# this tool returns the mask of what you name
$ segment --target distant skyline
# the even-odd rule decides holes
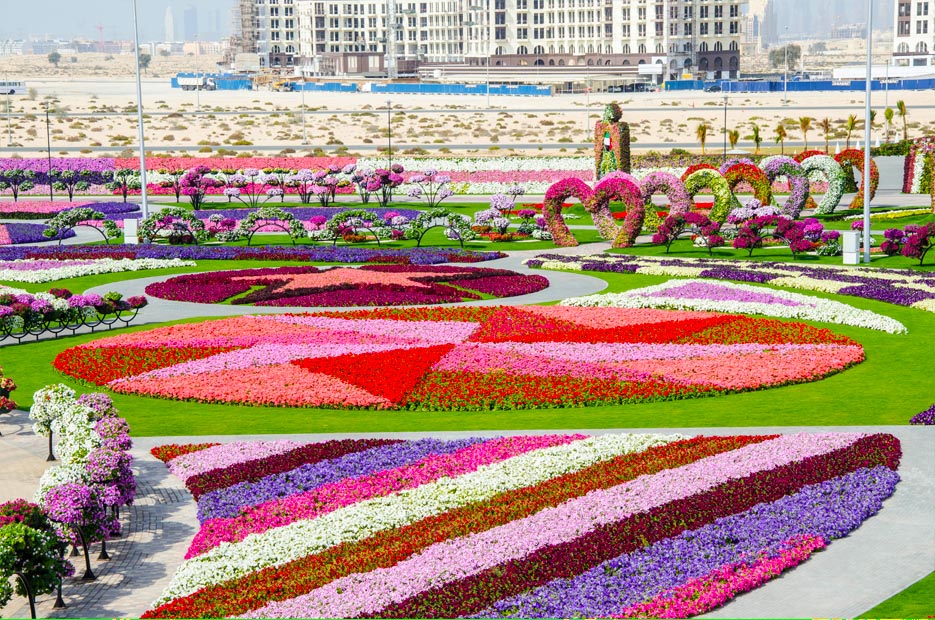
[[[29,36],[59,39],[87,38],[94,40],[98,38],[97,24],[104,25],[104,39],[113,40],[132,39],[132,0],[37,0],[28,4],[28,10],[18,9],[16,0],[0,0],[0,39],[21,39]],[[162,41],[165,36],[165,16],[167,7],[171,7],[174,13],[176,38],[182,38],[185,25],[194,24],[198,26],[197,38],[202,41],[230,35],[229,13],[236,0],[139,0],[141,39],[145,41]],[[189,6],[197,9],[197,18],[184,25],[183,20]]]

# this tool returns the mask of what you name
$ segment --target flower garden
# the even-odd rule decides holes
[[[864,527],[889,527],[895,497],[920,492],[916,480],[896,472],[913,442],[882,432],[748,431],[749,427],[907,426],[923,435],[932,426],[935,316],[935,222],[927,202],[900,209],[878,207],[879,170],[871,169],[872,230],[878,249],[870,266],[841,266],[842,233],[862,227],[863,188],[846,190],[862,163],[861,151],[733,160],[633,156],[630,172],[595,170],[594,157],[418,159],[317,158],[149,159],[151,217],[130,200],[139,192],[138,160],[53,160],[0,160],[0,189],[15,198],[0,207],[0,337],[19,342],[1,348],[0,411],[32,408],[33,422],[63,462],[40,481],[35,507],[0,507],[0,568],[6,567],[4,533],[25,509],[45,516],[15,536],[39,548],[38,593],[51,593],[60,581],[78,587],[60,550],[63,542],[81,547],[86,570],[99,569],[83,546],[103,545],[135,516],[128,429],[140,438],[213,436],[159,446],[134,458],[160,460],[197,505],[197,533],[169,566],[151,605],[128,614],[158,617],[689,617],[709,612],[754,589],[794,596],[777,576],[826,561],[825,548],[859,544]],[[907,197],[930,188],[931,148],[922,140],[912,150],[904,180]],[[624,434],[615,428],[725,428],[724,434]],[[75,244],[72,236],[90,223],[102,231],[95,243]],[[122,244],[122,228],[137,219],[140,244]],[[298,433],[332,433],[328,440],[297,439]],[[250,434],[271,435],[265,441],[240,441]],[[46,202],[50,185],[62,200]]]

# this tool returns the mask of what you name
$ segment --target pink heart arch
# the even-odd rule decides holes
[[[543,214],[555,245],[562,247],[573,247],[579,244],[568,228],[561,213],[563,203],[570,198],[577,198],[592,217],[592,220],[602,238],[613,240],[613,248],[631,247],[642,228],[645,213],[639,185],[628,175],[613,175],[605,178],[592,189],[578,178],[566,178],[552,185],[546,192],[543,207]],[[619,227],[615,224],[610,207],[610,202],[616,200],[623,202],[628,210],[623,226]]]

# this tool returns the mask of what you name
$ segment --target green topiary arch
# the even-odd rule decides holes
[[[419,248],[425,234],[433,228],[444,227],[449,239],[457,240],[463,249],[464,242],[475,238],[476,234],[471,228],[470,222],[462,216],[447,209],[434,209],[423,212],[410,223],[406,231],[407,238],[416,240]]]

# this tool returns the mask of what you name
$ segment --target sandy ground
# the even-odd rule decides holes
[[[623,106],[637,149],[666,151],[675,146],[700,151],[696,130],[700,123],[708,123],[708,147],[721,150],[725,113],[723,94],[692,92],[562,94],[550,97],[493,97],[478,96],[415,95],[392,97],[392,142],[399,150],[424,148],[436,153],[445,149],[471,149],[479,154],[561,152],[585,152],[572,146],[590,142],[592,128],[605,104],[615,100]],[[168,78],[146,77],[143,86],[147,149],[160,153],[225,154],[225,149],[305,153],[320,148],[332,154],[342,148],[365,154],[387,144],[387,95],[364,93],[305,93],[306,114],[302,114],[302,94],[261,91],[187,92],[170,88]],[[0,146],[13,147],[26,157],[46,149],[45,107],[49,107],[52,154],[118,155],[136,142],[135,85],[129,78],[57,77],[23,75],[35,95],[9,97],[10,113],[0,115]],[[752,150],[751,132],[753,124],[759,125],[764,149],[779,150],[774,140],[776,125],[783,123],[788,133],[787,146],[798,149],[804,146],[798,119],[806,116],[814,119],[807,137],[810,147],[824,147],[824,136],[817,123],[826,117],[831,120],[830,149],[846,147],[846,120],[850,114],[863,118],[863,92],[837,93],[790,93],[788,106],[782,106],[783,93],[727,95],[727,128],[740,130],[740,148]],[[874,92],[872,106],[877,113],[874,138],[885,139],[884,109],[903,99],[908,109],[908,132],[911,137],[935,132],[935,98],[927,91]],[[851,136],[851,147],[863,138],[862,120]],[[902,120],[896,115],[891,135],[902,136]],[[0,74],[11,78],[11,68],[0,65]],[[0,98],[0,111],[6,112],[6,98]]]

